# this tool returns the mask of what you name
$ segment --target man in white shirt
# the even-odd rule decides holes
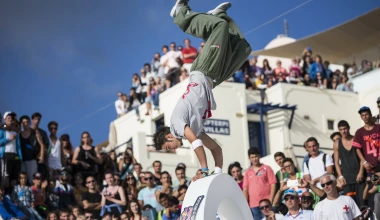
[[[297,191],[290,189],[286,191],[285,192],[283,198],[288,209],[288,213],[280,220],[296,220],[301,219],[305,220],[309,219],[310,220],[314,219],[313,216],[313,211],[311,210],[303,210],[300,204],[300,200]]]
[[[125,108],[124,101],[122,99],[122,94],[120,91],[118,94],[118,100],[115,101],[115,106],[116,112],[118,117],[120,117],[125,114]]]
[[[331,174],[326,173],[320,178],[320,182],[323,189],[327,196],[327,198],[317,204],[314,210],[314,219],[317,220],[351,220],[353,219],[356,220],[360,219],[361,215],[360,209],[358,207],[355,202],[351,197],[347,196],[339,195],[337,188],[337,182],[335,176]]]
[[[319,144],[316,138],[312,137],[309,137],[306,142],[305,147],[308,152],[310,156],[310,159],[303,164],[304,175],[304,179],[312,185],[318,184],[317,185],[318,188],[322,189],[322,188],[319,182],[320,181],[320,177],[327,172],[328,173],[332,174],[333,172],[333,161],[331,156],[327,154],[325,154],[319,151]]]

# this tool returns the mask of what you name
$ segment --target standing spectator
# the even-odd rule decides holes
[[[276,186],[278,190],[280,186],[280,182],[281,182],[286,178],[288,177],[286,171],[283,166],[283,160],[286,158],[284,153],[282,152],[276,152],[274,155],[274,157],[275,161],[280,168],[281,169],[276,172],[277,185],[276,183]]]
[[[160,195],[163,193],[168,195],[172,195],[173,193],[172,182],[170,174],[166,171],[165,171],[161,173],[161,177],[160,182],[161,185],[157,186],[157,190],[155,193],[155,194],[157,201],[160,201]]]
[[[57,138],[58,123],[54,121],[52,121],[48,123],[48,128],[50,133],[49,140],[48,155],[48,162],[49,172],[50,176],[55,178],[60,171],[62,167],[61,156],[61,143],[58,137]]]
[[[309,74],[310,77],[310,69],[313,63],[313,61],[311,57],[309,56],[305,56],[307,57],[304,57],[303,67],[302,68],[303,75],[305,78],[305,74]]]
[[[140,70],[140,74],[141,74],[140,78],[141,82],[141,90],[140,101],[141,103],[145,103],[145,98],[147,97],[148,89],[149,80],[150,76],[148,76],[145,69],[144,68]]]
[[[41,217],[34,208],[34,195],[31,189],[27,184],[27,174],[24,172],[20,172],[19,177],[19,181],[20,185],[16,185],[13,189],[11,196],[11,198],[12,202],[16,204],[19,209],[27,216],[31,219],[36,219],[40,220],[42,219]]]
[[[194,61],[196,58],[198,54],[197,51],[197,49],[191,46],[191,42],[190,40],[186,38],[184,41],[185,47],[181,52],[182,52],[183,60],[184,63],[183,66],[187,71],[188,72],[190,72],[191,66]]]
[[[64,134],[60,136],[61,146],[61,150],[62,148],[61,157],[62,167],[66,167],[70,172],[73,172],[72,160],[73,156],[73,147],[70,140],[70,136],[68,134]]]
[[[242,174],[242,168],[239,162],[233,162],[235,163],[230,164],[228,168],[228,174],[234,178],[234,179],[237,183],[241,189],[242,191],[243,189],[244,176]]]
[[[138,199],[140,206],[150,205],[154,208],[155,208],[157,212],[161,211],[163,208],[158,202],[155,196],[155,191],[159,189],[158,188],[155,184],[153,180],[153,174],[150,172],[145,172],[144,179],[145,180],[147,185],[145,188],[141,189],[139,193],[138,194]]]
[[[123,188],[115,184],[114,177],[112,172],[106,172],[104,177],[107,184],[107,187],[104,188],[102,194],[101,207],[102,205],[100,216],[104,217],[103,216],[109,213],[111,213],[119,215],[122,213],[122,207],[127,205],[125,195]]]
[[[350,127],[347,121],[341,120],[338,124],[338,129],[342,137],[334,142],[334,157],[335,167],[338,178],[338,182],[340,186],[343,186],[343,194],[352,197],[360,207],[364,205],[363,197],[363,193],[365,185],[363,181],[364,171],[363,166],[360,165],[360,160],[356,152],[355,148],[352,147],[353,136],[350,133]]]
[[[161,57],[160,53],[156,52],[154,55],[154,59],[153,57],[152,62],[153,72],[155,73],[156,77],[163,79],[165,78],[165,70],[161,65],[161,61],[160,63]]]
[[[37,133],[33,130],[31,129],[30,124],[30,120],[29,116],[24,116],[20,117],[20,121],[23,127],[23,131],[21,133],[20,138],[20,142],[23,158],[23,160],[21,166],[21,170],[27,173],[28,179],[31,182],[28,184],[32,184],[33,176],[37,171],[38,170],[37,163],[38,154],[40,153],[40,146],[43,145],[42,137]]]
[[[74,154],[72,163],[77,165],[77,170],[75,171],[82,173],[84,179],[86,179],[88,175],[96,176],[96,165],[98,164],[102,164],[101,156],[100,156],[98,148],[96,148],[92,145],[93,141],[89,133],[89,132],[84,131],[81,135],[81,139],[80,146],[76,148]]]
[[[15,118],[16,114],[12,112],[6,112],[4,115],[5,128],[0,130],[0,147],[1,169],[2,167],[1,176],[1,186],[5,186],[6,193],[10,192],[12,187],[16,185],[16,181],[17,181],[20,170],[20,160],[22,161],[23,157],[22,156],[22,151],[20,143],[19,134],[19,128],[17,127],[18,123],[17,123]]]
[[[356,148],[356,152],[360,159],[362,164],[367,172],[371,173],[376,172],[380,172],[379,152],[380,134],[380,125],[374,123],[372,119],[372,114],[370,108],[364,106],[359,109],[359,113],[364,123],[364,126],[356,131],[352,144],[352,146]]]
[[[375,124],[380,124],[380,97],[378,97],[377,102],[377,106],[379,110],[379,114],[378,115],[374,117],[375,121]]]
[[[165,208],[159,212],[158,212],[157,216],[157,220],[162,220],[163,216],[166,212],[166,210],[168,207],[168,201],[169,195],[165,194],[166,193],[161,193],[159,197],[159,200],[158,200],[160,204]]]
[[[274,211],[272,207],[272,206],[271,202],[267,199],[263,199],[259,201],[259,205],[261,212],[262,216],[265,216],[260,220],[264,220],[271,219],[269,220],[282,219],[284,216],[282,214],[276,213]]]
[[[325,60],[323,63],[324,68],[326,73],[326,76],[325,76],[327,80],[331,80],[331,78],[333,74],[331,70],[329,69],[330,63],[329,61]]]
[[[270,75],[272,75],[273,71],[272,68],[271,68],[269,63],[267,59],[264,59],[263,62],[262,73],[267,76]]]
[[[144,66],[145,71],[147,75],[147,77],[150,77],[148,78],[153,77],[155,80],[156,76],[156,73],[153,71],[152,70],[151,65],[149,63],[145,63]]]
[[[58,207],[61,209],[62,208],[67,209],[65,208],[70,208],[70,209],[77,204],[75,198],[72,185],[68,182],[70,182],[70,175],[67,171],[66,169],[62,168],[62,170],[59,177],[59,181],[58,179],[55,184],[54,192],[59,198],[59,203]]]
[[[81,173],[76,173],[74,176],[74,182],[73,191],[77,204],[81,207],[83,207],[82,198],[82,194],[88,190],[87,188],[83,186],[83,177]]]
[[[303,193],[301,199],[301,205],[303,210],[313,210],[313,207],[315,203],[315,201],[312,193],[308,191],[307,191]]]
[[[314,210],[314,220],[341,219],[359,219],[361,213],[358,207],[352,198],[347,196],[339,195],[337,188],[337,184],[335,176],[328,173],[323,175],[320,179],[320,183],[324,190],[327,196],[327,198],[317,204]]]
[[[120,117],[125,114],[126,110],[125,108],[125,104],[123,100],[123,95],[120,91],[118,94],[118,100],[115,101],[115,107],[117,115],[117,117]]]
[[[322,57],[320,55],[316,55],[315,58],[315,62],[312,64],[311,64],[309,72],[310,77],[312,80],[316,79],[317,73],[320,72],[323,78],[326,78],[326,72],[323,63]]]
[[[283,197],[286,205],[289,211],[288,212],[282,220],[287,220],[306,219],[313,219],[313,211],[309,210],[304,210],[301,208],[299,196],[297,192],[293,190],[286,190]]]
[[[33,121],[32,129],[39,133],[41,135],[44,145],[42,146],[40,146],[40,152],[38,160],[38,173],[39,171],[42,175],[47,176],[48,170],[45,162],[48,155],[47,152],[48,148],[50,144],[48,136],[46,131],[40,128],[39,125],[41,121],[42,115],[38,112],[32,114],[32,123]]]
[[[322,89],[328,88],[327,87],[327,79],[325,78],[321,75],[321,72],[317,72],[316,77],[315,84],[316,82],[316,87]]]
[[[320,182],[320,177],[327,172],[328,173],[332,174],[333,170],[333,161],[331,156],[327,154],[320,152],[319,148],[319,144],[316,138],[312,137],[311,137],[306,140],[305,147],[308,152],[309,156],[309,160],[304,162],[303,166],[304,174],[304,179],[312,185],[313,185],[317,184],[318,188],[322,189],[322,188],[319,182]]]
[[[180,51],[176,51],[176,45],[173,41],[170,45],[170,51],[166,53],[162,58],[161,56],[161,65],[165,66],[166,80],[166,87],[169,88],[173,85],[171,84],[176,84],[177,82],[178,75],[178,71],[180,67],[179,61],[178,59],[182,60],[182,52]]]
[[[246,172],[244,176],[243,189],[244,195],[248,202],[251,209],[252,214],[255,220],[259,220],[264,217],[260,210],[259,201],[263,199],[269,199],[269,202],[273,201],[275,195],[276,189],[276,185],[277,181],[273,171],[270,167],[264,164],[260,163],[260,154],[257,148],[250,148],[248,151],[248,156],[250,161],[252,165]]]
[[[19,208],[19,207],[12,202],[10,200],[8,197],[4,196],[5,194],[4,188],[1,185],[0,188],[0,216],[6,220],[17,219],[22,220],[26,220],[28,219],[25,215]]]
[[[150,115],[150,112],[152,107],[153,97],[157,92],[155,89],[155,86],[156,84],[153,77],[150,77],[149,80],[147,87],[147,97],[145,98],[146,110],[146,114],[144,115]]]
[[[161,177],[162,165],[161,161],[155,160],[157,161],[154,161],[152,165],[154,170],[153,176],[153,180],[156,185],[162,185],[161,180],[160,182]]]
[[[95,219],[97,219],[100,217],[101,203],[102,198],[101,194],[97,188],[97,184],[94,177],[92,176],[88,176],[86,180],[86,186],[88,189],[88,191],[83,193],[82,195],[83,203],[83,207],[85,211],[92,213]]]

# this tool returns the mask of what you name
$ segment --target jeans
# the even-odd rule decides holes
[[[152,99],[152,100],[154,107],[158,107],[159,105],[159,94],[157,91],[155,94],[151,95]]]
[[[262,220],[260,219],[264,218],[264,216],[261,211],[259,207],[254,207],[252,208],[251,209],[251,210],[253,217],[254,220]]]

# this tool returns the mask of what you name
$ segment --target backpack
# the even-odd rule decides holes
[[[324,170],[326,171],[326,155],[328,154],[323,154],[323,158],[322,158],[324,166]],[[309,154],[309,159],[306,161],[305,162],[308,169],[309,171],[309,162],[310,156]],[[335,167],[333,164],[333,173],[332,174],[336,173],[335,172]]]

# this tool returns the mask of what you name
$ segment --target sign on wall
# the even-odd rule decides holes
[[[226,135],[230,135],[230,125],[228,120],[211,119],[207,119],[207,120],[204,125],[203,131],[206,133],[213,134]]]

